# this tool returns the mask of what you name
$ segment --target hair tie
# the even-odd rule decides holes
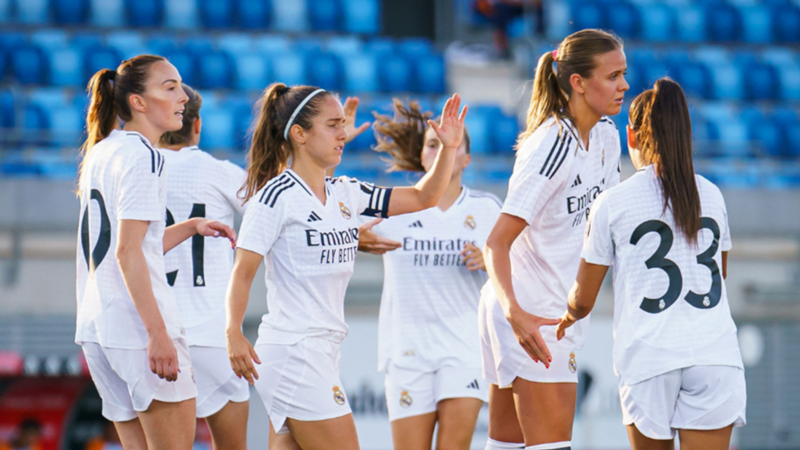
[[[557,61],[558,55],[558,49],[557,49],[552,52],[552,57],[554,61]]]
[[[311,93],[298,105],[288,121],[283,134],[284,135],[284,139],[288,141],[288,132],[291,127],[294,120],[299,113],[306,104],[316,95],[320,93],[326,91],[323,89],[317,89]]]

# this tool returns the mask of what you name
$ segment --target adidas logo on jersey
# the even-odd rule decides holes
[[[578,175],[571,186],[571,187],[575,187],[581,185],[582,183],[580,176]]]
[[[409,225],[409,228],[422,228],[423,226],[420,220],[418,220]]]
[[[307,220],[307,222],[313,222],[322,220],[320,216],[314,212],[312,211]]]
[[[474,379],[470,384],[465,387],[468,389],[480,389],[477,379]]]

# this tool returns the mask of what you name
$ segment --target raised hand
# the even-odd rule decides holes
[[[235,248],[236,240],[236,234],[233,228],[220,222],[208,219],[204,219],[199,222],[196,227],[197,233],[203,236],[210,237],[223,237],[228,238],[231,243],[231,248]]]
[[[561,320],[556,330],[556,335],[558,340],[561,340],[564,336],[567,328],[571,327],[576,321],[574,319],[569,313],[568,311],[565,311],[560,320]]]
[[[360,101],[358,97],[347,97],[343,106],[345,117],[344,126],[347,136],[345,143],[349,143],[359,135],[369,128],[371,122],[366,122],[362,124],[357,128],[355,127],[355,123],[358,106]]]
[[[372,231],[372,228],[383,220],[381,217],[367,222],[366,222],[358,227],[359,235],[358,250],[368,253],[381,255],[386,253],[388,251],[392,251],[402,246],[400,242],[394,241],[378,234]]]
[[[465,118],[468,111],[468,105],[464,106],[463,111],[461,111],[461,97],[456,93],[445,102],[439,124],[432,120],[428,120],[428,124],[433,128],[444,148],[457,149],[460,145],[463,137],[464,123]]]

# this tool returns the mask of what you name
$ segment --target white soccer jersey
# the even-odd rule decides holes
[[[614,323],[615,344],[613,353],[615,370],[624,384],[630,385],[670,371],[695,365],[726,365],[742,367],[735,326],[731,316],[722,270],[722,252],[732,248],[724,200],[718,188],[701,176],[695,176],[701,200],[702,227],[696,246],[692,246],[676,227],[673,215],[669,210],[663,215],[663,201],[654,167],[649,166],[615,188],[601,195],[593,206],[582,256],[589,263],[610,266],[613,262],[615,300]]]
[[[463,187],[460,195],[453,205],[444,212],[437,207],[388,219],[373,228],[375,232],[404,244],[399,249],[386,253],[383,257],[385,273],[379,320],[379,370],[384,370],[390,360],[396,366],[414,370],[435,371],[444,366],[465,367],[480,367],[480,341],[478,333],[477,312],[481,288],[487,279],[486,271],[468,271],[460,254],[468,242],[482,249],[499,215],[501,203],[494,195]]]
[[[250,199],[239,233],[238,247],[265,256],[268,313],[262,319],[257,344],[293,344],[308,336],[323,336],[335,340],[341,340],[347,333],[343,307],[346,288],[352,274],[358,246],[358,214],[386,218],[391,190],[346,177],[326,178],[327,203],[322,204],[303,180],[292,169],[288,169],[271,180]]]
[[[166,170],[163,156],[139,133],[114,130],[108,137],[95,145],[86,160],[81,178],[81,211],[77,247],[77,320],[76,343],[95,342],[106,348],[143,349],[147,347],[147,332],[125,285],[115,254],[120,220],[148,221],[149,225],[142,244],[154,295],[169,334],[174,340],[182,336],[182,330],[175,297],[166,280],[163,250],[166,210]]]
[[[187,343],[191,346],[216,347],[226,348],[225,329],[226,324],[225,305],[226,291],[233,265],[234,252],[228,240],[196,235],[169,251],[165,256],[168,282],[173,288],[186,332]],[[246,174],[243,169],[227,161],[221,161],[192,145],[177,151],[166,149],[159,150],[167,162],[170,172],[167,182],[167,226],[195,217],[202,217],[219,221],[232,227],[234,223],[234,212],[244,213],[243,201],[236,196],[245,181]]]
[[[604,117],[591,129],[588,152],[582,145],[576,130],[568,120],[557,121],[551,118],[536,130],[523,144],[518,152],[502,212],[524,219],[528,225],[513,243],[510,254],[513,286],[517,300],[523,309],[540,317],[559,318],[566,307],[567,296],[575,279],[580,261],[581,245],[587,217],[593,202],[599,193],[619,183],[619,161],[620,153],[619,134],[613,122]],[[588,319],[568,329],[566,337],[574,341],[576,348],[581,348],[584,337],[583,327],[588,326]]]

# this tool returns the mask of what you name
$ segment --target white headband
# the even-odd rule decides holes
[[[294,120],[299,113],[308,102],[316,95],[320,93],[326,91],[323,89],[317,89],[307,96],[297,107],[293,113],[288,121],[284,131],[284,139],[288,141],[288,132],[292,125]]]

